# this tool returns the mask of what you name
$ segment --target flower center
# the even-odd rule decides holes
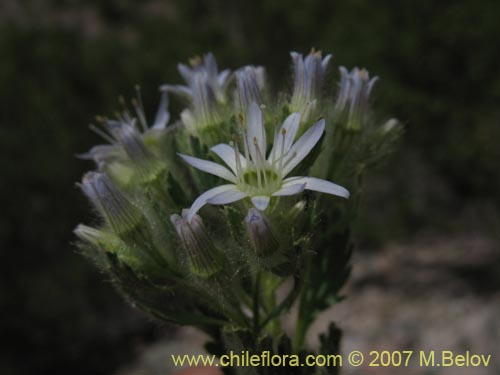
[[[241,177],[238,183],[239,188],[244,191],[253,196],[258,195],[270,195],[280,189],[282,180],[281,175],[269,165],[263,168],[257,168],[254,166],[247,168],[242,171]]]

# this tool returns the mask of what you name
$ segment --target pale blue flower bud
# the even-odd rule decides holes
[[[171,215],[170,220],[173,225],[186,253],[190,271],[194,274],[203,278],[207,278],[218,272],[221,268],[220,255],[208,234],[199,215],[194,215],[189,222],[188,215],[189,210],[185,209],[182,212],[182,217],[177,214]]]
[[[184,64],[179,64],[178,67],[179,72],[191,89],[195,86],[195,80],[200,73],[206,77],[206,81],[218,102],[222,103],[226,102],[226,97],[225,93],[229,82],[230,74],[230,70],[223,70],[219,74],[216,60],[212,53],[207,53],[202,57],[204,58],[196,57],[190,60],[191,67]],[[169,86],[170,89],[175,92],[175,86]]]
[[[182,111],[181,116],[182,121],[188,130],[193,134],[197,134],[197,131],[214,124],[220,121],[220,116],[218,113],[218,103],[215,90],[210,82],[210,78],[208,74],[205,70],[200,70],[193,73],[189,76],[190,87],[165,85],[162,89],[179,93],[181,92],[187,95],[190,103],[190,107]]]
[[[371,79],[367,70],[355,68],[350,72],[344,67],[340,67],[341,76],[339,92],[337,101],[335,105],[335,110],[338,116],[347,117],[347,128],[353,130],[358,130],[362,127],[369,112],[369,97],[375,83],[378,79],[378,76]]]
[[[250,208],[245,219],[248,235],[253,246],[258,256],[265,256],[270,255],[276,251],[279,247],[279,242],[273,232],[264,214],[255,208]]]
[[[263,67],[246,66],[236,71],[236,79],[237,87],[235,95],[236,110],[244,116],[247,114],[250,104],[254,102],[258,104],[262,103],[262,91],[264,90],[265,82],[265,72]]]
[[[117,115],[117,119],[110,120],[98,117],[104,128],[103,130],[91,125],[91,129],[110,143],[109,145],[99,145],[94,147],[86,154],[79,155],[81,158],[94,160],[101,169],[115,162],[125,163],[131,161],[137,165],[143,166],[144,162],[149,161],[153,158],[151,151],[145,146],[144,137],[155,137],[159,136],[163,133],[170,118],[168,110],[168,96],[166,92],[162,93],[158,110],[153,124],[149,128],[144,112],[139,87],[137,87],[137,98],[132,101],[135,111],[135,116],[130,113],[127,109]]]
[[[290,104],[291,110],[302,114],[302,120],[305,121],[309,118],[316,108],[317,101],[321,96],[321,90],[323,85],[325,73],[332,55],[328,55],[323,58],[321,52],[313,49],[304,60],[303,55],[296,52],[291,52],[292,59],[294,67],[294,84],[293,93]]]
[[[221,122],[220,107],[224,105],[228,99],[226,93],[228,85],[230,81],[231,75],[229,70],[224,70],[219,73],[216,61],[212,54],[208,53],[201,58],[197,57],[190,60],[190,66],[183,64],[178,65],[179,72],[184,79],[187,85],[171,85],[169,84],[161,86],[161,90],[171,92],[187,100],[190,107],[182,111],[181,118],[183,123],[191,134],[200,136],[200,132],[210,126]]]
[[[120,235],[126,233],[137,227],[144,218],[140,210],[128,199],[118,189],[114,184],[105,174],[96,172],[89,172],[84,176],[80,187],[85,195],[86,195],[116,234]]]
[[[137,128],[131,123],[115,121],[107,121],[107,127],[109,131],[117,141],[123,148],[130,159],[136,163],[140,163],[152,157],[151,154],[146,147],[140,134]]]

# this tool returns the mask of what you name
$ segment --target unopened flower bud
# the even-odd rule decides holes
[[[222,103],[226,103],[226,97],[225,93],[229,80],[230,72],[228,69],[219,72],[216,60],[212,53],[207,53],[201,59],[200,55],[190,59],[190,66],[183,64],[179,64],[178,67],[179,72],[189,86],[192,88],[196,75],[202,73],[207,76],[207,81],[217,100]],[[172,86],[166,85],[165,88],[176,93],[183,89],[185,90],[186,86]]]
[[[138,130],[133,124],[124,122],[114,121],[108,121],[107,123],[109,131],[123,148],[130,159],[136,163],[140,163],[152,157],[151,154],[146,147],[144,143],[141,135]]]
[[[346,128],[352,130],[358,130],[362,127],[369,112],[369,97],[375,83],[379,77],[370,78],[368,70],[355,68],[350,72],[344,67],[340,67],[341,76],[339,92],[335,108],[337,115],[346,118]]]
[[[122,262],[135,269],[147,269],[150,271],[154,271],[159,263],[154,261],[154,259],[140,252],[136,251],[136,248],[129,246],[114,234],[106,231],[80,224],[74,229],[74,234],[82,241],[93,246],[97,249],[96,255],[99,257],[105,253],[114,254]]]
[[[190,222],[188,219],[188,214],[189,210],[185,209],[182,212],[182,217],[176,214],[171,215],[170,219],[175,228],[176,232],[179,237],[187,255],[190,271],[194,274],[203,278],[207,278],[218,272],[221,268],[220,255],[208,234],[199,215],[194,215]]]
[[[84,176],[80,186],[82,190],[108,223],[115,233],[119,235],[124,234],[136,228],[144,218],[142,213],[133,203],[129,201],[105,174],[96,172],[89,172]]]
[[[167,124],[170,118],[168,110],[168,95],[166,91],[162,93],[158,110],[154,122],[151,127],[148,125],[144,111],[139,87],[136,87],[137,93],[137,97],[131,101],[135,110],[135,114],[132,114],[126,107],[122,112],[117,114],[117,118],[111,120],[98,116],[97,119],[102,126],[102,129],[91,124],[91,129],[111,144],[99,145],[92,148],[89,152],[79,155],[81,158],[94,160],[101,170],[105,170],[109,173],[109,168],[116,168],[116,165],[125,164],[135,166],[142,170],[142,174],[148,172],[147,169],[151,170],[154,165],[155,158],[152,152],[145,142],[146,138],[152,143],[158,140],[164,133]]]
[[[279,243],[263,213],[254,208],[249,208],[245,221],[249,237],[254,248],[258,256],[265,256],[270,255],[278,249]]]
[[[115,236],[110,233],[91,227],[87,226],[83,224],[79,224],[74,230],[74,234],[81,240],[95,246],[101,247],[105,247],[107,244],[112,243],[114,244],[118,240]]]
[[[294,87],[290,107],[293,112],[297,111],[302,114],[302,122],[307,121],[315,110],[317,101],[320,97],[325,73],[332,55],[328,55],[323,58],[321,52],[313,49],[304,59],[302,55],[296,52],[291,52],[294,68]]]
[[[229,83],[230,71],[226,70],[219,72],[214,56],[210,53],[200,57],[192,59],[190,67],[184,64],[179,64],[178,69],[188,86],[182,85],[163,85],[161,89],[178,95],[188,100],[190,107],[181,112],[181,117],[182,121],[186,127],[192,134],[199,135],[199,132],[221,121],[221,117],[219,113],[220,104],[227,103],[227,98],[226,91]]]
[[[252,102],[260,103],[262,102],[261,93],[264,88],[265,83],[264,68],[262,67],[246,66],[236,71],[236,78],[237,88],[235,95],[236,108],[241,114],[246,115],[249,107]]]

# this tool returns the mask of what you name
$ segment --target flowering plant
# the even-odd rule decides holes
[[[375,80],[363,69],[346,70],[342,66],[338,93],[334,99],[324,82],[331,58],[313,50],[305,57],[292,51],[294,82],[291,94],[272,95],[263,67],[247,66],[233,72],[226,70],[219,72],[213,54],[193,59],[190,66],[179,64],[178,68],[187,85],[162,85],[160,105],[153,124],[148,125],[139,94],[132,102],[133,113],[125,108],[115,119],[99,118],[103,128],[91,127],[110,144],[96,146],[81,157],[95,161],[98,170],[86,173],[80,185],[101,219],[92,227],[81,224],[75,229],[82,251],[110,276],[117,287],[132,304],[162,320],[178,324],[195,326],[211,337],[206,349],[216,355],[232,351],[248,350],[257,353],[268,350],[274,353],[304,355],[310,351],[305,339],[309,327],[318,314],[342,299],[339,293],[349,274],[351,249],[350,229],[358,209],[364,173],[391,153],[402,128],[393,118],[380,125],[371,110],[369,99]],[[339,351],[340,331],[333,322],[321,337],[318,353],[333,354]],[[176,122],[169,123],[168,94],[177,96],[187,105]],[[289,332],[283,328],[282,317],[293,308],[297,310],[295,328]],[[225,371],[267,373],[265,368],[245,369],[233,368]],[[337,373],[331,367],[326,373]]]

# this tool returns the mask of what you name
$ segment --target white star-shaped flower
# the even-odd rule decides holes
[[[310,152],[321,138],[325,127],[325,121],[321,119],[309,129],[295,142],[301,115],[297,113],[293,113],[286,118],[280,130],[275,133],[273,147],[266,159],[267,142],[261,109],[256,103],[251,103],[247,115],[247,131],[242,133],[244,152],[243,156],[238,149],[238,142],[234,141],[234,147],[227,144],[218,144],[210,149],[223,160],[227,167],[211,161],[201,159],[186,155],[178,154],[188,163],[198,169],[222,178],[231,183],[212,188],[200,195],[193,203],[188,214],[188,221],[206,204],[218,205],[227,204],[249,197],[256,209],[263,211],[268,207],[271,197],[294,195],[306,190],[312,190],[348,198],[350,193],[343,187],[328,181],[312,177],[294,176],[296,177],[286,177]]]

